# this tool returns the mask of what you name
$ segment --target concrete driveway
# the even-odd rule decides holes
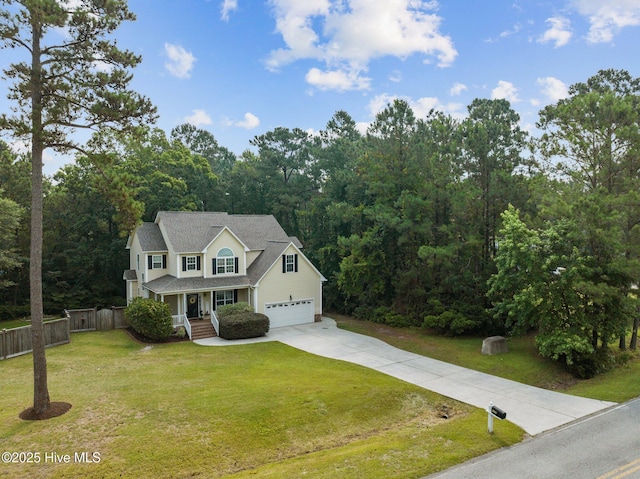
[[[527,385],[475,371],[401,350],[374,338],[339,329],[333,319],[323,318],[321,322],[273,329],[265,337],[246,340],[226,340],[219,338],[210,338],[194,341],[198,344],[208,346],[225,346],[270,341],[278,341],[301,350],[324,357],[346,361],[364,366],[454,399],[486,410],[490,401],[508,413],[506,419],[523,428],[529,435],[535,435],[568,423],[614,405],[615,403],[572,396]]]

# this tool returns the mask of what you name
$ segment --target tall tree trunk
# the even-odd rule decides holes
[[[637,311],[635,317],[634,315],[633,328],[630,343],[629,348],[634,351],[636,350],[637,344],[638,333],[638,329],[640,325],[640,316],[639,318],[638,313]]]
[[[42,108],[42,91],[40,39],[42,34],[40,25],[33,25],[32,76],[31,80],[32,122],[32,162],[31,187],[32,191],[31,210],[30,276],[30,303],[32,327],[32,339],[34,378],[34,402],[33,407],[35,415],[41,415],[50,408],[50,400],[47,382],[47,372],[43,318],[42,267],[43,232],[43,193],[42,178],[43,161]]]

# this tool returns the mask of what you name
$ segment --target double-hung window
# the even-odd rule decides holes
[[[216,294],[216,307],[222,306],[228,304],[234,304],[234,290],[225,290],[223,291],[216,291],[215,296]]]
[[[182,256],[182,271],[200,271],[201,269],[200,260],[200,256]]]
[[[238,273],[238,258],[234,256],[234,254],[232,250],[228,248],[222,248],[218,253],[216,258],[213,261],[213,274],[231,274]]]
[[[298,272],[298,254],[287,254],[282,256],[282,272],[285,273]]]
[[[192,256],[188,257],[187,256],[186,261],[187,271],[195,271],[196,269],[197,264],[196,257]]]
[[[148,265],[148,269],[152,270],[153,269],[166,269],[166,255],[147,255]]]

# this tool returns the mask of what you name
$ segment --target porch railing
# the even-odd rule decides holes
[[[172,319],[173,327],[176,328],[182,326],[184,326],[184,323],[187,322],[186,315],[184,314],[180,314],[182,315],[172,315]]]
[[[173,325],[174,328],[177,328],[181,326],[185,328],[185,330],[190,340],[192,335],[191,329],[191,325],[185,313],[180,315],[172,315]]]
[[[184,320],[183,325],[187,334],[190,340],[192,337],[192,333],[191,324],[185,314],[184,316]]]
[[[219,322],[215,311],[213,311],[211,315],[211,322],[217,335],[219,336]]]

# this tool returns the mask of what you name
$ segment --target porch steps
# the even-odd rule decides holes
[[[212,324],[209,320],[206,321],[202,319],[190,319],[191,329],[191,340],[201,339],[206,338],[213,337],[217,336]]]

